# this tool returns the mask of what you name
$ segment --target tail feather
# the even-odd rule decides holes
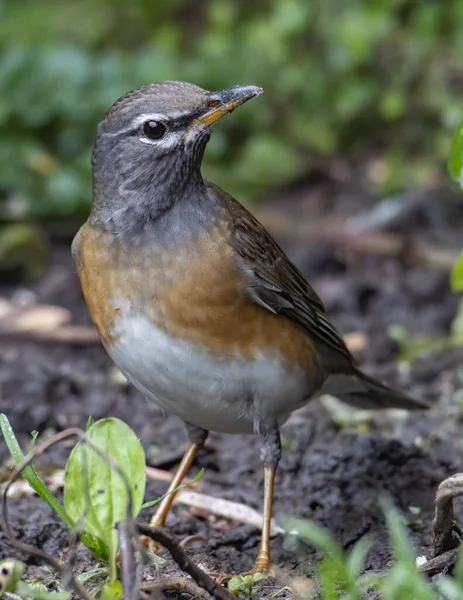
[[[321,394],[329,394],[350,405],[363,409],[379,409],[396,408],[410,410],[424,410],[430,407],[426,401],[412,398],[383,384],[359,370],[355,370],[352,374],[334,374],[329,376],[326,381],[321,390]]]

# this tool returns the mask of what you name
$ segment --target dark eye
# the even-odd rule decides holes
[[[152,140],[158,140],[162,138],[166,132],[166,128],[164,124],[158,121],[152,120],[148,120],[143,124],[142,129],[144,136]]]

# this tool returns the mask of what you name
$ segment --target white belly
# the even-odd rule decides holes
[[[118,342],[107,348],[109,354],[125,376],[159,406],[192,424],[209,430],[233,433],[251,433],[259,430],[259,422],[270,417],[276,418],[281,424],[288,418],[291,412],[305,403],[315,391],[313,379],[299,367],[288,372],[282,357],[275,355],[258,354],[251,361],[238,355],[231,357],[216,357],[196,345],[177,339],[155,326],[144,317],[121,311],[115,322],[114,331]]]

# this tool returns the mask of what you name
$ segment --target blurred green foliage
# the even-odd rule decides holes
[[[463,122],[461,122],[453,138],[451,148],[448,164],[448,170],[452,179],[463,189]],[[463,250],[452,270],[450,280],[453,291],[458,292],[463,292]]]
[[[383,194],[409,185],[426,184],[434,172],[442,172],[448,153],[450,137],[461,116],[461,92],[463,85],[463,3],[459,0],[415,2],[411,0],[211,0],[131,0],[0,0],[0,195],[4,211],[41,217],[67,217],[85,214],[90,203],[90,153],[96,124],[119,95],[141,84],[162,79],[186,79],[209,89],[220,89],[238,84],[255,84],[264,87],[265,95],[239,110],[219,126],[206,154],[205,174],[246,201],[257,197],[268,189],[301,177],[330,157],[342,157],[352,162],[377,161],[371,178]]]

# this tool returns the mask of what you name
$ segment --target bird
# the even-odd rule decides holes
[[[360,369],[340,335],[327,316],[323,302],[266,229],[241,203],[201,175],[202,158],[213,128],[220,119],[264,91],[253,85],[238,86],[212,93],[190,82],[163,81],[147,84],[118,98],[99,124],[92,156],[93,200],[90,215],[73,240],[72,253],[88,310],[107,353],[128,381],[165,412],[175,414],[185,423],[189,444],[168,491],[176,491],[210,432],[258,434],[264,481],[262,532],[252,572],[268,573],[271,569],[270,538],[275,474],[281,455],[280,427],[294,411],[322,393],[329,393],[356,407],[378,409],[395,407],[410,410],[427,408],[426,401],[414,399],[375,380]],[[176,493],[165,496],[150,523],[154,526],[163,526]]]

